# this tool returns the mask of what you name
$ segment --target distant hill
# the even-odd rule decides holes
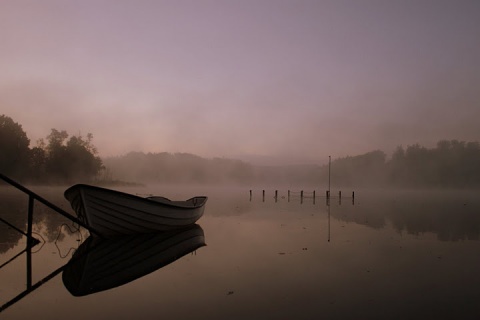
[[[264,184],[319,183],[319,166],[315,165],[281,166],[256,166],[241,160],[221,158],[206,159],[193,154],[183,153],[153,153],[131,152],[123,156],[103,159],[107,174],[110,179],[148,183],[231,183],[247,185],[256,184]]]
[[[451,188],[480,187],[480,144],[476,142],[451,141],[443,140],[438,142],[436,147],[430,149],[417,145],[412,145],[404,148],[400,145],[389,160],[382,150],[376,150],[359,155],[333,159],[330,168],[330,177],[332,186],[373,187],[391,186],[402,187],[447,187]],[[131,152],[123,156],[103,159],[107,175],[112,179],[145,183],[232,183],[246,185],[284,185],[327,186],[329,178],[329,165],[255,165],[241,160],[220,158],[207,159],[188,153],[153,153]]]

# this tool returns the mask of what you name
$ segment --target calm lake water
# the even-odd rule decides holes
[[[279,190],[278,202],[273,198],[274,190],[267,190],[264,202],[260,190],[254,190],[250,201],[249,188],[207,188],[199,186],[190,188],[170,187],[116,188],[122,191],[141,194],[156,194],[179,200],[196,195],[209,195],[205,212],[194,232],[203,232],[206,246],[197,246],[190,254],[177,248],[184,235],[173,235],[167,239],[127,240],[105,246],[95,254],[67,265],[74,252],[83,252],[91,244],[86,231],[75,229],[71,222],[35,201],[34,236],[42,242],[33,247],[30,256],[25,251],[26,237],[0,220],[0,293],[1,319],[255,319],[480,319],[480,313],[480,200],[477,191],[356,191],[354,205],[351,198],[332,198],[328,207],[324,197],[317,197],[314,204],[311,193],[301,201],[295,192],[288,203],[287,190]],[[160,254],[168,256],[164,262],[175,261],[155,270],[155,266],[146,266],[148,274],[125,284],[109,289],[94,286],[107,278],[109,270],[121,269],[134,259],[131,252],[150,255]],[[0,217],[21,230],[26,230],[27,197],[12,188],[0,186]],[[73,213],[63,195],[64,188],[31,187],[34,191],[69,212]],[[134,276],[138,270],[129,269],[124,272],[124,277]],[[34,289],[25,294],[29,283]]]

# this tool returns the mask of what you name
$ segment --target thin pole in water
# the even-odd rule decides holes
[[[331,156],[329,156],[329,173],[328,188],[328,196],[330,195],[330,191],[331,177]]]

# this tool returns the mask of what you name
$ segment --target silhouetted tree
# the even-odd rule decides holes
[[[96,150],[91,143],[93,136],[88,133],[86,141],[80,136],[72,136],[68,141],[66,147],[66,156],[70,166],[70,178],[76,177],[78,178],[85,177],[94,177],[102,168],[102,161],[96,154]]]
[[[1,114],[0,119],[0,172],[17,179],[35,182],[69,182],[80,179],[87,180],[95,177],[103,168],[102,160],[98,157],[96,149],[92,142],[94,136],[89,133],[84,139],[81,135],[69,137],[66,131],[60,131],[55,129],[51,129],[51,133],[47,136],[47,144],[42,138],[37,142],[37,146],[31,149],[29,147],[30,141],[20,125],[7,116]]]
[[[85,139],[81,136],[69,136],[66,131],[60,131],[53,129],[48,137],[47,135],[48,144],[45,148],[46,157],[45,162],[45,170],[51,179],[58,182],[69,182],[77,180],[91,179],[96,176],[103,167],[101,159],[96,154],[97,152],[92,143],[93,135],[89,133]]]
[[[67,158],[66,146],[64,145],[65,141],[68,137],[68,133],[65,131],[59,131],[55,129],[51,129],[51,133],[47,137],[48,144],[45,150],[47,155],[46,162],[46,173],[51,180],[58,181],[64,180],[68,179],[69,173],[69,163],[70,159]]]
[[[46,174],[46,163],[47,157],[45,149],[39,146],[36,146],[30,150],[29,163],[29,174],[30,172],[29,179],[32,181],[37,182],[41,182],[44,178]]]
[[[30,141],[28,138],[21,125],[15,122],[9,117],[4,115],[0,115],[0,172],[13,177],[19,178],[23,178],[27,169]]]

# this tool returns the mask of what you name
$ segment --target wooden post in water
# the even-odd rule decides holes
[[[250,201],[252,201],[252,190],[250,190]]]
[[[303,204],[303,190],[301,190],[300,194],[301,200],[301,204]]]
[[[315,197],[316,199],[315,189],[313,192],[313,203],[315,206]]]
[[[355,199],[355,194],[352,190],[352,205],[354,205]]]
[[[277,202],[278,198],[278,190],[275,190],[275,202]]]
[[[262,190],[262,202],[265,202],[265,190]]]

